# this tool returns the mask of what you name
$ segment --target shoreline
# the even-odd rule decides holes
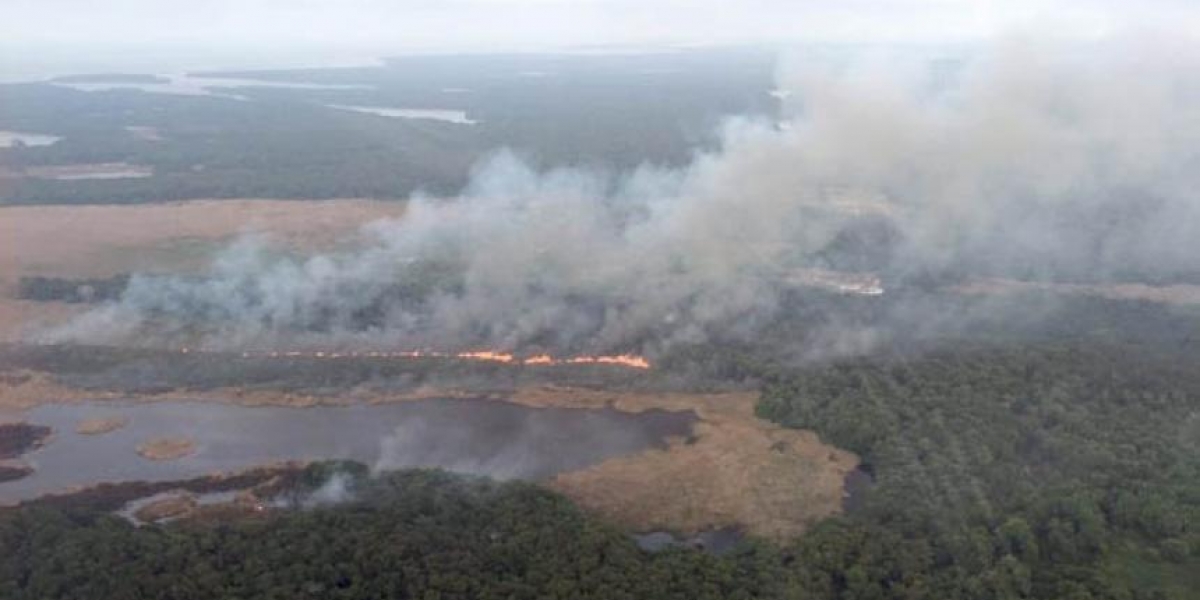
[[[317,394],[292,391],[221,388],[200,392],[180,389],[144,394],[82,390],[54,382],[51,375],[40,371],[26,379],[50,394],[25,395],[21,406],[26,411],[41,405],[115,401],[132,404],[174,401],[222,403],[248,407],[295,407],[373,405],[426,400],[453,399],[508,403],[532,409],[614,410],[633,415],[649,411],[692,412],[696,417],[688,436],[668,439],[666,446],[608,459],[586,468],[557,474],[537,483],[563,494],[584,509],[600,515],[632,531],[673,530],[687,535],[734,526],[754,536],[784,540],[801,534],[813,523],[842,512],[846,477],[860,465],[856,455],[827,444],[811,431],[789,429],[761,419],[755,413],[759,392],[732,392],[714,393],[610,390],[546,384],[527,384],[508,389],[475,389],[427,386],[399,393],[355,388],[336,394]]]

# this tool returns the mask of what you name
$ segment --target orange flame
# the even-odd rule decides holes
[[[622,354],[623,355],[605,356],[587,356],[570,358],[565,361],[569,364],[606,364],[624,366],[633,368],[646,369],[650,367],[649,362],[644,358],[636,355]]]
[[[473,352],[460,352],[454,356],[461,359],[485,361],[505,363],[512,363],[515,357],[511,354],[486,351],[477,351]]]
[[[581,356],[558,358],[545,353],[521,358],[511,353],[486,350],[466,351],[452,353],[433,351],[407,350],[401,351],[327,351],[323,350],[301,351],[291,350],[287,351],[241,351],[241,358],[297,358],[322,359],[367,358],[398,359],[454,359],[531,366],[586,365],[590,364],[609,365],[640,369],[649,369],[651,365],[646,358],[633,354]],[[177,350],[179,354],[202,353],[207,351],[184,347]]]
[[[548,354],[542,354],[526,358],[522,362],[526,365],[551,365],[556,364],[556,360]]]

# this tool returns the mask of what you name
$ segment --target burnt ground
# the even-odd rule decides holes
[[[337,358],[244,356],[239,352],[183,352],[103,346],[0,344],[0,374],[13,383],[32,372],[49,374],[56,383],[76,389],[144,395],[183,391],[204,392],[233,388],[249,392],[257,390],[333,397],[352,389],[394,394],[429,388],[451,388],[465,392],[502,393],[529,386],[547,385],[626,390],[717,388],[716,382],[707,383],[675,373],[607,365],[573,365],[533,366],[438,358],[397,359],[358,356]]]
[[[20,479],[33,473],[33,469],[26,465],[18,463],[0,463],[0,483]]]
[[[0,460],[17,458],[43,444],[52,433],[51,427],[22,423],[0,423]]]
[[[62,494],[51,494],[15,506],[42,506],[68,510],[81,509],[111,512],[119,509],[134,500],[173,490],[182,490],[197,494],[241,490],[260,486],[287,487],[295,484],[305,474],[305,466],[296,462],[256,468],[233,474],[217,474],[185,480],[150,482],[134,482],[106,483],[84,489]]]
[[[45,443],[49,439],[53,432],[50,427],[20,422],[0,423],[0,483],[23,478],[33,473],[34,469],[28,465],[21,462],[13,460]]]

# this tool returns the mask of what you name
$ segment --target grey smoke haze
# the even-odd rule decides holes
[[[248,237],[222,253],[207,278],[136,277],[120,302],[104,306],[47,335],[48,340],[174,344],[200,337],[211,347],[239,347],[278,344],[364,344],[391,347],[463,347],[617,349],[704,339],[712,330],[753,332],[778,313],[789,280],[806,269],[846,268],[836,250],[840,232],[884,221],[893,234],[866,268],[896,277],[944,270],[1037,279],[1108,280],[1135,275],[1173,277],[1200,274],[1200,205],[1198,70],[1200,58],[1186,43],[1123,41],[1071,49],[1024,39],[997,45],[951,71],[883,60],[828,68],[804,59],[782,61],[779,79],[789,119],[782,124],[736,120],[727,124],[722,148],[679,170],[644,169],[619,176],[568,170],[536,173],[511,154],[501,153],[480,167],[467,191],[455,199],[415,197],[404,219],[372,223],[356,249],[302,259],[280,256],[263,239]]]
[[[1200,24],[1200,10],[1192,0],[1055,0],[739,0],[243,0],[7,0],[0,4],[0,78],[41,77],[52,74],[133,70],[171,71],[289,64],[295,66],[369,60],[382,55],[407,52],[535,49],[606,45],[776,44],[841,42],[864,43],[952,43],[984,40],[1015,30],[1041,32],[1072,39],[1092,39],[1130,28],[1187,32],[1192,37]]]
[[[300,503],[303,507],[308,508],[341,504],[354,499],[354,493],[352,489],[353,477],[347,473],[337,472],[330,476],[328,480],[307,496],[301,499]]]

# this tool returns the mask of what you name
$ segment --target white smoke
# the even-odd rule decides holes
[[[243,239],[223,253],[206,278],[135,277],[124,297],[46,335],[46,339],[122,343],[202,338],[208,346],[248,346],[283,342],[380,344],[392,347],[630,347],[644,344],[649,332],[664,343],[702,340],[711,329],[752,331],[779,310],[787,273],[830,266],[829,244],[866,214],[885,220],[899,233],[877,270],[898,274],[953,268],[984,275],[1101,280],[1133,273],[1198,274],[1200,113],[1195,76],[1200,62],[1191,46],[1124,41],[1069,49],[1020,40],[997,46],[960,64],[820,66],[798,60],[782,70],[786,124],[737,120],[726,125],[721,151],[698,156],[685,170],[643,169],[617,177],[573,170],[536,172],[509,153],[501,153],[480,167],[467,190],[455,199],[415,197],[405,217],[369,224],[357,249],[301,259],[276,255],[262,239]]]
[[[305,508],[311,508],[341,504],[354,499],[353,485],[355,481],[351,475],[339,472],[334,474],[319,487],[301,499],[300,504]]]

